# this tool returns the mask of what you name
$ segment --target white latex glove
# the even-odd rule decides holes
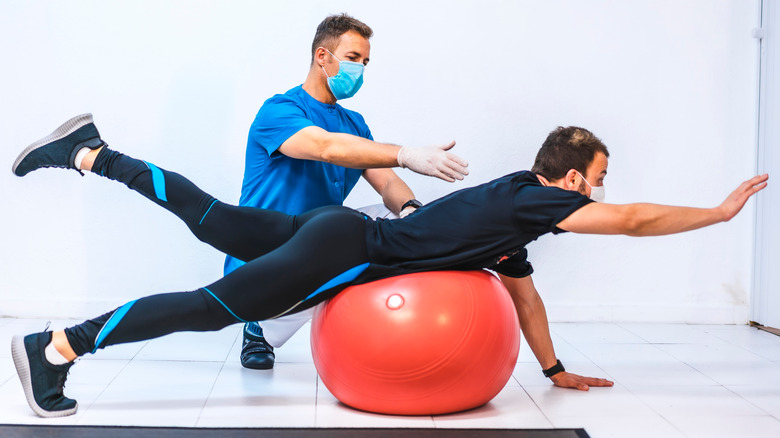
[[[407,168],[417,173],[437,177],[449,182],[454,182],[456,179],[461,181],[468,172],[467,168],[468,162],[454,154],[446,152],[455,145],[454,141],[446,145],[426,147],[401,147],[398,153],[397,160],[399,164],[402,168]]]

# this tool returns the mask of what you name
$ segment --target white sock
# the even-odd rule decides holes
[[[54,342],[50,342],[45,348],[45,357],[51,364],[56,365],[60,365],[65,364],[69,362],[62,354],[58,352],[53,343]]]
[[[74,165],[75,165],[77,169],[81,169],[81,164],[86,155],[92,150],[93,149],[91,149],[87,147],[83,147],[78,151],[74,160]]]

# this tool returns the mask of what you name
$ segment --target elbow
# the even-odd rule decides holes
[[[337,147],[331,136],[327,135],[317,140],[317,153],[316,158],[317,160],[331,164],[336,164],[341,161],[341,157]]]
[[[641,230],[641,227],[637,226],[628,226],[623,234],[632,237],[641,237],[645,235]]]
[[[337,164],[341,161],[339,157],[335,152],[330,149],[325,149],[320,152],[319,157],[319,161],[331,164]]]
[[[622,227],[622,234],[634,237],[643,236],[646,227],[646,223],[642,218],[640,214],[639,209],[634,206],[627,206],[620,219]]]

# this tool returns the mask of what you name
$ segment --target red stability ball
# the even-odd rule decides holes
[[[311,342],[314,363],[323,383],[339,401],[357,409],[385,414],[408,415],[430,415],[457,412],[481,406],[498,394],[508,381],[517,361],[520,343],[520,330],[514,305],[505,287],[494,275],[484,271],[435,271],[403,275],[349,287],[318,309],[313,319]]]

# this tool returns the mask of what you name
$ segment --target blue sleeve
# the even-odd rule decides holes
[[[358,113],[355,113],[361,125],[361,136],[372,141],[374,141],[374,139],[369,128],[364,119],[363,116]]]
[[[315,125],[312,121],[307,118],[303,109],[294,101],[283,95],[277,95],[267,100],[260,109],[250,129],[250,138],[268,152],[269,156],[273,155],[284,142],[303,128]]]
[[[342,112],[342,113],[349,121],[348,125],[349,129],[341,132],[348,133],[368,139],[373,141],[374,140],[369,128],[365,121],[364,117],[359,113],[355,111],[345,109],[337,104],[337,106]]]

